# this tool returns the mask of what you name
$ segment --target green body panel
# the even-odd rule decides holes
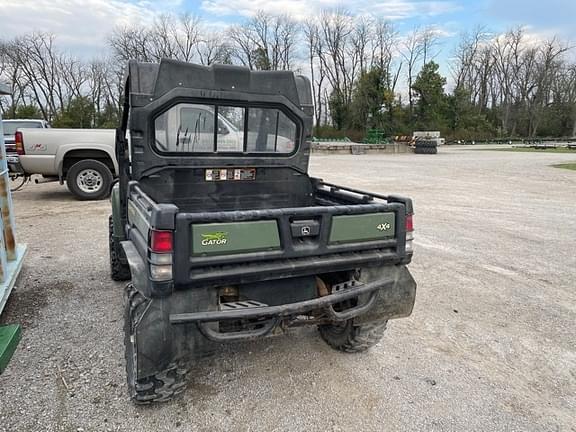
[[[338,243],[375,240],[391,238],[395,236],[395,213],[391,212],[389,213],[376,213],[357,215],[350,215],[334,216],[332,219],[332,224],[329,243]]]
[[[279,249],[280,247],[280,242],[277,225],[276,221],[257,221],[255,222],[220,223],[192,225],[192,255],[199,255],[205,254],[209,255],[216,255]]]
[[[150,227],[149,223],[146,216],[139,210],[133,202],[129,200],[128,203],[128,220],[131,225],[134,225],[141,234],[147,241],[148,238],[148,234]]]
[[[6,368],[21,338],[21,327],[18,325],[7,325],[3,326],[0,326],[0,373],[2,373]]]
[[[120,207],[120,202],[119,185],[117,182],[112,189],[111,196],[112,217],[113,221],[113,232],[114,236],[122,240],[124,239],[125,235],[124,231],[122,228],[121,216]]]

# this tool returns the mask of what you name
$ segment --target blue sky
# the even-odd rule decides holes
[[[92,57],[106,53],[106,37],[115,26],[151,22],[155,15],[162,13],[188,11],[200,16],[207,24],[217,30],[253,14],[259,9],[275,13],[288,13],[301,20],[318,13],[321,9],[342,7],[354,14],[370,13],[383,16],[391,20],[402,35],[416,26],[434,25],[441,31],[443,46],[438,60],[444,60],[449,57],[460,32],[482,25],[488,30],[497,34],[511,27],[521,25],[526,27],[526,31],[544,39],[556,34],[565,39],[576,41],[576,26],[572,23],[576,18],[576,0],[548,0],[544,1],[526,0],[367,0],[348,1],[334,0],[167,0],[163,1],[147,0],[0,0],[0,38],[4,39],[35,30],[51,32],[57,35],[58,45],[76,55]]]
[[[576,39],[576,0],[406,0],[360,0],[354,1],[326,0],[206,0],[200,1],[188,0],[180,6],[213,21],[235,22],[243,16],[248,16],[259,9],[275,12],[288,12],[295,16],[310,16],[324,8],[342,7],[353,13],[371,13],[387,17],[396,24],[401,31],[408,31],[416,25],[433,25],[446,29],[446,33],[455,34],[477,25],[482,25],[495,32],[501,32],[513,26],[526,26],[529,31],[544,35],[558,34],[564,38]]]

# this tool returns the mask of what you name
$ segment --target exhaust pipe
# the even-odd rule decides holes
[[[39,184],[44,183],[54,182],[58,181],[58,177],[43,177],[41,178],[35,178],[34,180],[35,184]]]

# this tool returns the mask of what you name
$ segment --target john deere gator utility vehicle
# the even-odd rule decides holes
[[[308,175],[313,109],[310,84],[307,78],[285,71],[253,71],[240,67],[221,65],[207,67],[163,59],[159,64],[129,62],[122,123],[117,132],[116,147],[120,181],[113,187],[110,223],[110,255],[112,279],[130,281],[125,290],[125,341],[127,376],[130,395],[137,404],[166,400],[184,389],[187,366],[212,350],[218,344],[267,336],[287,327],[304,324],[317,325],[321,337],[334,349],[349,352],[365,351],[382,338],[388,319],[410,316],[415,299],[416,284],[406,267],[412,256],[412,200],[395,195],[383,196],[323,182]]]

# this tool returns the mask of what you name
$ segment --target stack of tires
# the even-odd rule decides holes
[[[414,152],[417,154],[436,154],[437,152],[437,144],[436,140],[418,140],[417,142],[416,140]]]

